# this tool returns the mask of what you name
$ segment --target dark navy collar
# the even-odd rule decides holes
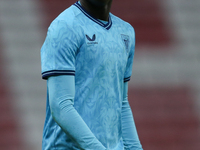
[[[105,24],[99,20],[91,16],[78,2],[78,0],[74,5],[79,9],[90,19],[101,26],[108,30],[111,28],[112,24],[111,18],[109,14],[109,16],[108,23]]]

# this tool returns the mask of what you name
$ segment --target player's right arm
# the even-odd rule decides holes
[[[106,149],[98,140],[94,135],[81,117],[75,109],[73,105],[74,103],[75,85],[74,81],[75,71],[75,63],[77,51],[79,48],[81,39],[79,35],[77,35],[79,30],[76,24],[72,26],[72,22],[67,23],[63,20],[55,20],[51,25],[48,30],[47,36],[41,50],[42,77],[47,80],[49,97],[50,107],[52,116],[55,121],[70,138],[78,145],[80,149],[91,150],[102,150]]]
[[[73,105],[74,105],[75,88],[74,77],[75,76],[64,75],[60,75],[62,76],[53,76],[48,78],[47,82],[49,95],[49,99],[50,107],[52,115],[53,118],[62,129],[69,137],[76,142],[81,149],[88,150],[104,150],[106,149],[98,140],[94,135],[81,117],[75,109]]]

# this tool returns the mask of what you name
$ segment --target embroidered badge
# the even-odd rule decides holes
[[[130,41],[129,40],[129,36],[127,35],[121,34],[121,37],[125,47],[127,54],[129,51],[129,45]]]
[[[95,41],[96,39],[96,35],[94,34],[91,39],[86,33],[86,37],[88,41],[87,44],[97,44],[99,43]]]
[[[92,37],[92,40],[86,33],[86,38],[90,41],[95,41],[96,37],[95,33]]]

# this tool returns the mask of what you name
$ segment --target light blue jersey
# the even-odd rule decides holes
[[[51,76],[66,75],[75,76],[75,91],[74,106],[77,111],[95,136],[104,146],[111,149],[121,144],[123,148],[122,140],[121,113],[123,94],[123,84],[130,80],[135,46],[135,35],[134,30],[131,25],[110,13],[108,22],[106,23],[94,18],[84,10],[78,2],[77,2],[59,15],[51,24],[48,30],[47,36],[41,50],[42,78],[47,79]],[[43,136],[43,149],[53,149],[62,145],[64,150],[73,149],[73,142],[61,128],[57,124],[52,118],[49,105],[49,91],[47,91],[47,99],[46,118]]]

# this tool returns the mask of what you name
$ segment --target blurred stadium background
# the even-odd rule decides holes
[[[134,61],[132,78],[129,84],[129,99],[133,112],[140,139],[143,146],[144,150],[200,150],[200,16],[200,0],[169,0],[165,1],[155,0],[113,0],[112,13],[131,23],[135,29],[136,33],[136,49]],[[0,3],[0,106],[0,149],[5,150],[41,150],[42,133],[45,116],[46,90],[46,82],[41,79],[40,68],[40,49],[46,35],[47,28],[52,20],[61,12],[66,8],[75,2],[75,0],[1,0]]]

